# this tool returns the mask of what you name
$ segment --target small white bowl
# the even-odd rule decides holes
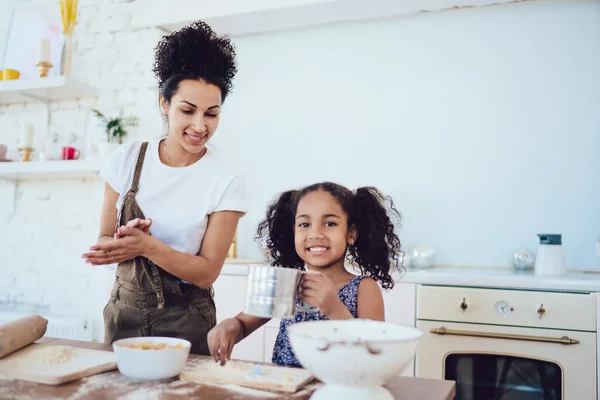
[[[350,320],[300,322],[288,327],[290,342],[294,352],[302,366],[310,371],[326,384],[312,395],[311,400],[324,399],[365,399],[374,400],[394,398],[383,386],[396,376],[414,360],[418,342],[424,334],[421,330],[413,327],[370,320],[354,319]]]
[[[159,380],[171,378],[179,374],[183,369],[187,361],[191,346],[190,342],[183,339],[164,337],[136,337],[117,340],[113,344],[113,350],[116,355],[118,370],[124,375],[133,379],[146,380]],[[161,344],[166,344],[167,348],[157,349],[147,349],[131,348],[126,346],[146,344],[151,342],[153,346]]]

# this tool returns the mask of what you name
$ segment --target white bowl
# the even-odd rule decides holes
[[[187,361],[191,346],[190,342],[183,339],[164,337],[136,337],[117,340],[113,344],[113,350],[116,355],[118,370],[125,376],[135,379],[144,380],[159,380],[171,378],[178,375],[183,369]],[[155,345],[166,344],[167,348],[159,349],[148,349],[130,348],[126,346],[146,344],[148,343]]]
[[[414,360],[418,342],[424,334],[421,330],[413,327],[369,320],[353,319],[337,321],[309,321],[291,325],[288,329],[291,346],[301,365],[326,384],[323,388],[317,390],[311,399],[342,398],[346,400],[355,399],[393,399],[392,395],[382,386],[396,376]]]

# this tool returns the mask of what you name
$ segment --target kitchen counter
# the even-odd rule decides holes
[[[46,400],[65,399],[109,399],[113,400],[182,399],[198,399],[217,400],[234,399],[238,400],[283,399],[305,400],[309,398],[311,393],[318,387],[319,383],[313,384],[293,395],[245,389],[230,385],[219,386],[215,385],[203,385],[175,380],[168,382],[141,382],[128,379],[115,370],[57,386],[51,386],[22,381],[0,381],[0,398],[6,400],[15,399],[42,399]],[[401,377],[396,377],[387,387],[397,400],[452,400],[455,395],[455,381]],[[111,351],[111,345],[50,338],[43,338],[37,343],[48,343]],[[190,360],[203,357],[190,355]]]
[[[535,275],[533,271],[520,272],[510,268],[472,268],[450,267],[435,267],[430,269],[420,270],[408,269],[404,275],[395,281],[399,282],[435,285],[480,287],[559,291],[570,292],[600,292],[600,273],[572,271],[563,276],[553,277]]]
[[[575,292],[600,292],[600,272],[590,272],[570,271],[566,275],[557,277],[537,276],[531,271],[520,272],[510,268],[484,268],[462,267],[433,267],[429,269],[418,270],[410,268],[401,275],[395,273],[394,280],[399,283],[408,283],[438,285],[501,288],[505,288]],[[252,260],[244,260],[235,264],[228,259],[221,272],[226,275],[247,275],[249,264],[259,263]]]

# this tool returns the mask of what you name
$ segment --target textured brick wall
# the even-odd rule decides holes
[[[93,268],[86,265],[80,257],[96,240],[103,185],[99,179],[85,180],[22,181],[16,184],[0,180],[0,310],[4,303],[19,303],[43,306],[49,313],[94,319],[99,328],[95,336],[101,340],[101,313],[114,272],[112,268]],[[152,72],[152,50],[160,36],[160,32],[153,29],[133,31],[126,4],[121,1],[103,0],[80,0],[78,23],[75,30],[74,76],[100,89],[97,97],[64,100],[51,103],[49,135],[58,137],[58,144],[52,144],[52,137],[43,136],[43,112],[45,106],[39,103],[0,105],[0,142],[11,146],[10,153],[14,158],[19,139],[19,124],[25,121],[32,122],[36,126],[35,149],[55,155],[61,145],[72,144],[83,150],[89,150],[89,143],[96,143],[102,139],[90,114],[90,108],[96,107],[110,114],[121,112],[140,116],[141,124],[131,135],[139,137],[155,137],[161,133],[162,126],[157,106],[156,84]],[[11,15],[8,10],[27,7],[57,7],[57,1],[30,1],[24,2],[3,0],[3,10],[0,14],[0,54],[4,53]],[[13,195],[16,189],[16,204]]]

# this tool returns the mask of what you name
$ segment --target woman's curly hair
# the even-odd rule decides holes
[[[155,59],[153,70],[158,81],[160,91],[165,100],[170,101],[180,82],[185,79],[201,80],[220,87],[223,102],[233,88],[233,80],[237,72],[235,61],[235,49],[228,37],[219,37],[205,22],[197,21],[181,29],[163,37],[155,49]]]
[[[256,239],[261,241],[267,247],[272,265],[298,269],[304,269],[304,262],[296,253],[294,241],[294,222],[298,203],[306,194],[316,191],[324,191],[333,196],[347,215],[349,229],[355,229],[357,234],[355,243],[348,247],[347,259],[354,266],[360,269],[361,273],[379,282],[385,290],[394,287],[394,281],[391,275],[394,269],[401,270],[401,243],[395,231],[395,223],[399,224],[401,216],[390,197],[382,195],[375,187],[362,187],[353,192],[343,186],[328,181],[311,185],[299,190],[285,191],[268,206],[265,219],[258,224]]]

